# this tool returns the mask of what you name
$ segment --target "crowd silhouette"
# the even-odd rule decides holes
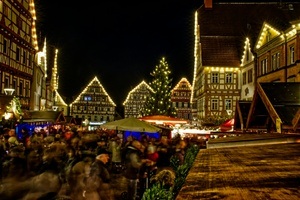
[[[0,194],[1,200],[46,200],[57,199],[88,200],[141,199],[144,191],[151,183],[150,178],[159,172],[167,169],[172,170],[170,167],[170,160],[171,156],[177,156],[181,163],[184,152],[190,143],[187,139],[183,139],[178,136],[171,139],[164,136],[157,139],[142,134],[140,138],[135,138],[131,136],[124,138],[114,133],[109,133],[99,129],[94,131],[60,130],[51,129],[46,133],[43,129],[36,131],[29,135],[26,130],[22,130],[22,137],[17,137],[14,129],[5,129],[1,132],[0,139],[0,154],[1,162],[0,173],[1,183]],[[118,181],[114,181],[117,177],[125,181],[126,187],[119,187],[117,184],[122,184]],[[134,157],[127,152],[133,149],[137,157]],[[159,181],[156,177],[151,180]],[[127,187],[131,183],[131,187]]]

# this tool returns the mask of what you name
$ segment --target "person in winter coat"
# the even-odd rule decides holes
[[[110,152],[109,152],[104,149],[102,149],[97,152],[96,160],[92,163],[91,168],[90,175],[91,179],[90,179],[88,184],[97,184],[96,186],[96,190],[99,195],[101,200],[114,200],[115,198],[113,190],[110,184],[111,178],[110,174],[108,170],[108,164],[110,157]]]
[[[141,149],[142,149],[142,145],[138,140],[134,140],[125,150],[125,161],[124,159],[125,166],[124,175],[127,180],[127,199],[130,200],[136,200],[138,199],[138,195],[137,186],[139,178],[140,170],[144,164],[151,162],[149,159],[143,159]]]

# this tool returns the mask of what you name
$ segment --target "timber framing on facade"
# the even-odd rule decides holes
[[[191,102],[190,104],[191,97],[192,87],[190,83],[187,79],[183,77],[180,80],[172,90],[171,95],[171,97],[172,107],[176,108],[177,112],[177,117],[181,119],[192,120],[192,113]]]
[[[131,90],[130,91],[127,96],[126,99],[123,104],[124,106],[124,114],[125,118],[134,117],[136,118],[141,117],[143,116],[145,112],[144,109],[146,100],[150,95],[150,93],[153,93],[153,89],[144,81],[142,81],[135,87]]]
[[[295,115],[299,112],[296,107],[293,111],[293,123],[289,125],[292,121],[279,123],[277,114],[273,109],[274,105],[266,107],[258,102],[253,102],[250,111],[254,111],[258,114],[253,118],[250,113],[235,113],[236,111],[241,112],[240,103],[244,101],[256,101],[257,96],[261,94],[259,83],[273,83],[277,82],[286,83],[300,83],[300,2],[250,2],[244,3],[226,2],[214,2],[211,0],[205,0],[203,5],[195,12],[195,45],[194,49],[195,55],[192,99],[193,107],[193,118],[201,119],[225,117],[230,119],[230,115],[238,117],[240,124],[236,127],[243,129],[254,127],[261,129],[272,129],[272,123],[275,123],[275,131],[279,131],[279,124],[281,124],[281,130],[289,130],[296,131],[299,120]],[[249,118],[245,121],[247,114]],[[277,122],[273,121],[277,118]]]
[[[88,120],[90,124],[96,123],[97,124],[115,120],[115,112],[116,104],[114,103],[97,77],[94,77],[81,93],[77,97],[70,105],[70,115],[76,118],[81,118],[84,122],[84,120]]]

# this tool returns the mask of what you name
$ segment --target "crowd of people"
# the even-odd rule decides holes
[[[112,179],[112,174],[118,174],[126,179],[127,183],[127,188],[122,194],[122,199],[135,200],[141,199],[144,190],[151,184],[150,177],[154,175],[159,171],[170,167],[171,156],[175,156],[178,160],[179,164],[183,164],[185,151],[190,144],[189,140],[176,137],[171,139],[164,136],[157,139],[144,135],[139,138],[135,138],[131,136],[124,138],[118,134],[109,134],[102,130],[88,131],[66,130],[66,131],[51,129],[47,133],[42,129],[30,135],[24,130],[22,130],[22,137],[17,137],[14,129],[5,129],[0,135],[0,174],[1,182],[0,195],[2,200],[18,199],[25,200],[37,199],[42,200],[48,200],[61,198],[76,200],[82,200],[86,199],[93,200],[117,200],[115,192],[119,189],[113,187],[111,183]]]

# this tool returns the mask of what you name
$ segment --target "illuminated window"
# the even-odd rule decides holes
[[[268,64],[267,60],[268,62],[267,57],[265,60],[264,58],[261,62],[261,75],[268,73],[267,72],[267,64]]]
[[[92,99],[92,97],[90,96],[84,96],[84,101],[91,101]]]
[[[272,70],[275,70],[279,68],[280,62],[280,53],[276,53],[272,55]]]
[[[230,99],[225,99],[225,110],[231,110],[232,108],[232,100]]]

